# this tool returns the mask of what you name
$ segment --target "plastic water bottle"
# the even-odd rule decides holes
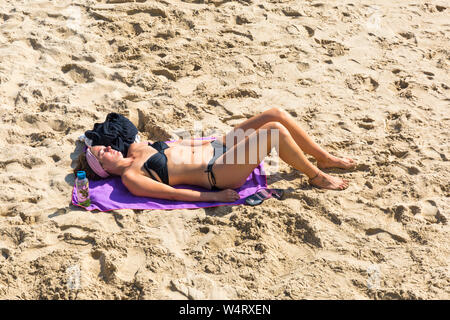
[[[86,177],[86,172],[84,171],[78,171],[77,174],[76,184],[77,192],[77,196],[78,204],[81,206],[85,207],[89,207],[90,206],[89,187],[89,183],[87,178]]]

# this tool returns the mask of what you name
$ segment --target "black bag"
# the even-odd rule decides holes
[[[89,130],[84,133],[86,137],[92,140],[92,146],[100,145],[107,146],[111,146],[111,148],[120,152],[126,157],[129,147],[135,140],[138,131],[135,125],[127,118],[117,113],[109,113],[106,118],[105,122],[101,123],[96,123],[93,130]]]

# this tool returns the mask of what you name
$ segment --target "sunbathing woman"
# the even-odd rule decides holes
[[[241,123],[226,135],[218,138],[213,142],[205,140],[183,140],[166,144],[160,140],[151,144],[147,142],[133,143],[128,150],[127,157],[109,147],[95,145],[79,156],[79,163],[75,170],[86,170],[89,179],[105,178],[110,175],[121,175],[122,182],[133,195],[184,201],[209,201],[232,202],[240,198],[238,193],[233,190],[243,185],[250,174],[275,146],[281,159],[290,165],[308,176],[310,184],[317,187],[334,190],[342,190],[348,188],[348,181],[324,173],[321,169],[335,167],[349,170],[355,166],[355,162],[349,158],[339,158],[330,154],[318,145],[299,127],[288,113],[278,108],[272,108]],[[202,192],[186,189],[178,189],[171,187],[178,184],[186,184],[199,186],[212,190],[221,190],[218,192]],[[312,155],[317,161],[317,167],[308,160],[304,153]],[[240,132],[254,132],[249,135],[237,134]]]

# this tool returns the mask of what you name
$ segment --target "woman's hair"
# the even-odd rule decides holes
[[[85,171],[86,173],[86,177],[90,180],[98,180],[103,179],[99,176],[92,170],[87,161],[85,152],[83,152],[79,155],[78,160],[78,162],[74,170],[75,177],[78,171]]]

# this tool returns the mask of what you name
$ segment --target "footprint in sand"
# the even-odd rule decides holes
[[[61,70],[62,72],[69,75],[75,83],[86,83],[93,82],[94,80],[94,75],[92,72],[85,68],[79,65],[75,64],[67,64],[63,66],[62,65]]]
[[[319,44],[324,48],[326,49],[327,53],[327,55],[331,57],[342,56],[346,54],[349,49],[340,43],[332,40],[326,40],[322,39],[322,40],[314,38],[315,42]]]
[[[358,121],[358,126],[367,130],[370,130],[375,128],[375,123],[374,125],[375,120],[369,116],[365,116],[364,118],[360,119],[359,123]]]
[[[421,202],[416,205],[413,205],[409,207],[412,213],[416,218],[420,218],[425,220],[431,223],[438,223],[447,224],[447,219],[445,215],[441,213],[436,202],[433,200],[426,200]]]
[[[236,24],[240,25],[249,24],[253,23],[254,19],[253,18],[243,14],[240,14],[235,17]]]
[[[383,234],[389,235],[392,239],[399,243],[407,243],[408,239],[406,235],[400,235],[386,230],[382,228],[368,228],[370,229],[366,229],[366,235],[370,236],[375,235],[377,235],[377,237],[380,241],[385,242],[386,240],[383,236]]]
[[[415,34],[411,32],[401,32],[398,34],[404,38],[404,39],[409,40],[413,39],[417,45],[417,40]]]
[[[302,12],[298,10],[291,7],[286,7],[282,9],[281,8],[282,13],[286,16],[295,18],[305,16],[305,13]]]
[[[237,98],[235,99],[242,98],[259,98],[260,96],[258,93],[253,90],[249,89],[237,88],[233,89],[232,89],[223,94],[223,98],[232,98],[230,99]]]
[[[394,82],[394,83],[397,90],[400,91],[409,87],[409,81],[408,83],[405,79],[401,79]]]
[[[379,83],[371,77],[366,75],[360,74],[354,74],[354,75],[345,80],[345,82],[348,88],[354,91],[358,92],[363,91],[367,91],[371,92],[375,91],[379,87]]]
[[[140,248],[127,248],[127,254],[125,258],[121,260],[117,267],[117,272],[116,274],[118,278],[124,281],[133,281],[137,272],[141,269],[145,269],[146,257],[144,250]]]
[[[177,81],[177,77],[175,73],[168,71],[170,70],[162,69],[155,69],[151,71],[153,72],[152,73],[157,76],[161,76],[169,80],[173,81]]]
[[[153,17],[158,17],[167,18],[167,13],[163,10],[159,8],[155,7],[144,7],[146,8],[141,8],[131,9],[126,12],[128,15],[132,15],[147,14]]]
[[[424,4],[420,6],[421,10],[425,12],[436,13],[440,12],[444,12],[447,8],[446,6],[440,5],[436,5],[429,3],[424,3]]]
[[[2,258],[3,260],[7,260],[11,255],[11,253],[9,249],[7,248],[0,248],[0,259]]]

